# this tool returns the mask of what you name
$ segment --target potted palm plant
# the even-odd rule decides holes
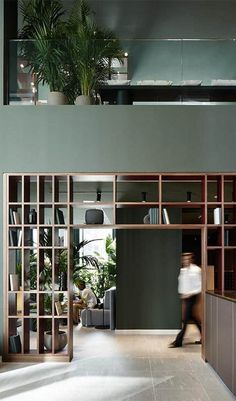
[[[77,0],[68,19],[66,26],[69,43],[68,50],[68,55],[70,67],[70,77],[71,83],[68,87],[69,90],[76,98],[75,104],[92,104],[92,95],[99,87],[99,85],[107,79],[110,71],[110,59],[118,59],[121,63],[124,55],[119,41],[111,31],[101,28],[95,23],[88,5],[85,0]]]
[[[66,49],[64,23],[62,19],[64,11],[59,0],[21,0],[20,9],[23,19],[23,27],[19,35],[21,39],[26,39],[21,42],[21,55],[26,61],[30,71],[35,78],[36,84],[42,83],[48,85],[50,89],[50,93],[48,99],[48,104],[64,104],[66,99],[62,92],[66,84],[67,74],[64,68],[64,64]]]

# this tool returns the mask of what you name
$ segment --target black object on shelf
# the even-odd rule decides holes
[[[192,192],[191,191],[187,191],[187,202],[191,202],[192,200]]]
[[[142,202],[146,202],[147,200],[147,192],[143,191],[145,192],[141,192],[142,196]]]
[[[104,215],[103,210],[99,209],[87,209],[85,213],[85,220],[86,224],[103,224],[104,222]]]
[[[102,195],[101,191],[97,190],[97,194],[96,201],[99,202],[101,201],[101,195]]]
[[[31,209],[29,213],[28,220],[29,224],[36,224],[37,222],[37,213],[35,209]]]
[[[21,341],[20,336],[18,333],[17,335],[13,335],[9,337],[9,349],[11,353],[21,353]]]

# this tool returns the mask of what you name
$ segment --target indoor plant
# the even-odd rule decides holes
[[[101,28],[95,23],[88,5],[85,0],[77,0],[66,24],[67,34],[69,42],[68,49],[68,53],[70,68],[69,84],[67,90],[74,94],[76,104],[91,104],[93,92],[96,92],[100,84],[107,79],[110,71],[110,59],[115,58],[122,62],[124,54],[119,41],[111,31]]]
[[[64,11],[59,0],[21,0],[20,7],[21,13],[23,17],[23,27],[19,34],[20,38],[25,39],[21,44],[21,49],[22,55],[26,61],[30,71],[35,78],[36,84],[42,83],[48,85],[50,89],[49,100],[49,104],[54,104],[54,98],[56,97],[59,105],[65,103],[65,97],[62,92],[66,83],[67,74],[64,68],[64,63],[66,51],[64,23],[62,19]]]

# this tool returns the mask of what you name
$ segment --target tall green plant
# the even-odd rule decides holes
[[[65,12],[60,1],[58,0],[21,0],[20,6],[20,10],[23,17],[23,27],[19,34],[20,38],[28,40],[22,41],[21,46],[22,57],[27,61],[30,72],[35,76],[36,83],[41,83],[49,85],[51,91],[63,91],[66,84],[67,74],[64,66],[66,55],[65,30],[65,25],[62,18]]]
[[[122,61],[123,57],[123,51],[119,41],[111,31],[99,27],[94,21],[93,16],[89,7],[85,0],[77,0],[67,22],[67,29],[69,41],[68,51],[69,63],[71,67],[70,72],[70,90],[75,97],[79,94],[90,96],[93,90],[97,90],[99,86],[108,76],[110,69],[110,59],[115,58]]]

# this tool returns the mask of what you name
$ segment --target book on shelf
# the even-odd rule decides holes
[[[62,315],[63,314],[62,309],[62,307],[60,301],[55,301],[55,309],[58,316]]]
[[[168,212],[166,208],[163,208],[162,214],[163,216],[163,220],[164,224],[170,224],[170,222]]]
[[[16,335],[11,335],[9,338],[9,347],[10,353],[21,353],[21,342],[20,335],[18,334]]]
[[[222,223],[221,208],[218,207],[214,209],[214,224],[220,224]]]
[[[150,208],[148,214],[149,214],[150,224],[158,224],[159,222],[159,209],[157,208]]]
[[[14,223],[13,210],[11,209],[9,209],[9,222],[12,226]]]
[[[22,230],[19,230],[18,236],[18,240],[17,245],[19,248],[22,244]]]
[[[10,229],[9,232],[9,246],[17,246],[17,233],[15,229]]]
[[[21,220],[20,215],[18,212],[14,211],[13,212],[13,221],[15,225],[19,225],[21,224]]]
[[[64,225],[65,223],[64,214],[62,210],[58,209],[56,209],[56,224],[59,224]]]
[[[9,274],[10,291],[18,291],[19,289],[19,278],[18,274]]]

